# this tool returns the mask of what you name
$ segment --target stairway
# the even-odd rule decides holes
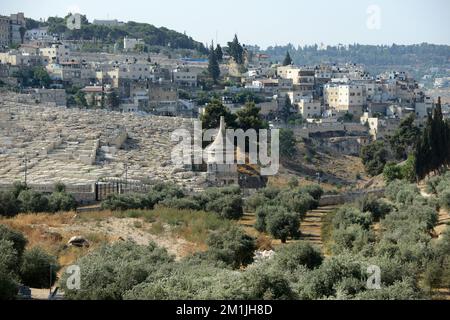
[[[336,206],[324,206],[308,212],[303,220],[302,220],[300,228],[301,234],[300,241],[307,241],[321,248],[323,245],[321,235],[322,220],[324,216],[331,212],[337,208]]]

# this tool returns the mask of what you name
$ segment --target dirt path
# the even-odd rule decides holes
[[[325,216],[329,213],[336,209],[336,206],[328,206],[324,207],[320,207],[307,213],[305,219],[301,223],[300,229],[301,233],[301,241],[307,241],[322,248],[323,244],[321,235],[321,231],[323,218]]]
[[[447,211],[441,208],[439,212],[438,218],[438,222],[435,228],[434,229],[434,238],[439,239],[440,239],[443,233],[446,229],[447,228],[449,223],[450,223],[450,213]],[[422,184],[423,185],[419,185],[420,194],[424,197],[429,199],[432,195],[426,192],[426,186]]]

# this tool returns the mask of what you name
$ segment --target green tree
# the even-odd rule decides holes
[[[202,125],[203,129],[215,129],[219,128],[220,124],[220,117],[223,116],[225,117],[225,122],[228,128],[236,128],[236,116],[231,113],[219,100],[214,99],[206,106],[205,111],[201,116]]]
[[[253,262],[254,252],[256,249],[255,239],[249,236],[239,228],[235,227],[231,227],[229,230],[220,230],[211,234],[207,241],[209,248],[208,254],[216,260],[222,261],[236,269],[238,269],[242,266],[247,266]]]
[[[419,142],[418,142],[415,153],[415,167],[416,175],[420,180],[431,172],[439,172],[450,165],[450,121],[444,121],[442,111],[441,102],[440,97],[432,115],[429,115],[425,128]]]
[[[0,191],[0,216],[7,216],[9,217],[14,216],[19,213],[20,209],[20,204],[17,199],[14,195],[14,193],[9,191]]]
[[[72,195],[65,192],[55,192],[50,195],[50,196],[48,200],[49,211],[54,212],[69,211],[76,210],[77,206],[76,200],[75,199]]]
[[[20,258],[25,250],[28,241],[22,233],[14,230],[4,225],[0,224],[0,240],[4,240],[12,242],[14,248],[17,253],[19,258]]]
[[[407,158],[408,154],[412,152],[417,143],[421,133],[420,129],[414,123],[415,119],[415,115],[413,114],[402,120],[399,126],[395,132],[393,136],[389,137],[388,141],[391,149],[393,151],[394,155],[397,160],[404,160]]]
[[[208,74],[213,81],[216,85],[220,76],[220,71],[219,60],[217,56],[216,52],[212,44],[210,48],[210,51],[208,59]]]
[[[383,170],[383,176],[385,181],[389,183],[395,180],[400,180],[403,178],[401,170],[401,167],[395,163],[391,162],[386,164]]]
[[[33,70],[33,77],[37,84],[39,84],[39,86],[47,88],[50,84],[51,83],[51,79],[47,71],[42,67],[35,67]]]
[[[75,94],[74,98],[76,105],[82,107],[87,107],[88,105],[86,98],[85,92],[79,91]]]
[[[173,262],[173,257],[168,255],[167,250],[157,247],[153,242],[146,246],[141,246],[131,242],[118,242],[114,244],[104,245],[90,253],[78,259],[76,263],[82,270],[82,290],[72,290],[67,287],[67,279],[70,275],[64,272],[61,281],[59,282],[65,293],[65,298],[75,300],[121,300],[126,292],[130,290],[135,286],[143,282],[150,276],[156,273],[167,265]],[[162,269],[166,272],[170,272],[168,269]]]
[[[116,92],[115,91],[111,91],[111,92],[107,94],[106,101],[107,106],[113,110],[117,110],[119,108],[120,104],[120,99]]]
[[[47,253],[42,249],[38,247],[35,247],[24,252],[22,264],[20,268],[20,274],[24,285],[34,288],[44,289],[45,288],[50,288],[57,281],[57,273],[60,268],[55,258]]]
[[[304,266],[309,269],[313,269],[321,265],[323,257],[318,249],[314,247],[309,243],[305,242],[297,242],[282,247],[276,251],[275,259],[276,263],[282,270],[287,271],[292,271],[296,270],[300,266]]]
[[[301,232],[299,231],[300,225],[300,218],[298,214],[289,212],[285,208],[280,206],[280,207],[273,208],[277,210],[272,211],[265,217],[266,231],[272,235],[275,239],[280,239],[282,243],[286,243],[286,242],[289,237],[293,238],[297,238]]]
[[[285,102],[283,106],[280,110],[279,112],[280,118],[285,122],[283,123],[287,124],[292,114],[293,106],[290,99],[288,95],[286,95],[285,98]]]
[[[236,113],[237,119],[238,127],[245,131],[251,129],[259,130],[262,129],[267,129],[267,124],[261,117],[260,112],[260,108],[257,107],[254,102],[249,102],[245,104],[244,108],[240,110]]]
[[[377,141],[375,142],[363,147],[361,151],[361,157],[366,171],[369,175],[374,176],[378,175],[382,173],[387,162],[388,152],[384,145],[383,141]]]
[[[21,192],[18,198],[20,202],[21,206],[21,212],[28,213],[36,213],[48,211],[48,198],[37,192],[32,190],[26,190]]]
[[[288,129],[281,129],[280,132],[280,152],[281,156],[288,158],[291,158],[295,156],[296,152],[296,141],[293,130]]]
[[[237,64],[242,65],[244,64],[244,50],[242,46],[239,42],[237,35],[235,35],[233,40],[232,42],[228,42],[229,53],[231,57],[232,57]]]
[[[223,51],[220,45],[218,43],[215,50],[216,56],[219,62],[223,61]]]
[[[288,50],[286,53],[286,55],[283,62],[283,66],[287,66],[292,65],[293,62],[289,52]]]
[[[21,44],[25,43],[24,42],[25,32],[26,34],[27,29],[25,27],[21,26],[19,29],[21,40]]]

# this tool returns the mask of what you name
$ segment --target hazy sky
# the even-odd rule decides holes
[[[343,43],[384,44],[406,44],[426,42],[440,44],[450,44],[450,1],[446,0],[220,0],[81,0],[0,0],[0,14],[4,15],[15,12],[24,12],[26,16],[34,18],[44,18],[55,15],[63,16],[68,12],[78,11],[86,15],[90,21],[94,19],[111,19],[116,18],[123,21],[145,22],[187,33],[198,41],[209,42],[216,39],[223,44],[230,40],[236,32],[242,42],[248,44],[257,44],[263,47],[271,45],[291,43],[297,45],[318,43],[333,44]]]

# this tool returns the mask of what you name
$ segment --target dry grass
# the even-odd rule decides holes
[[[125,240],[131,237],[136,238],[137,243],[148,243],[148,238],[167,248],[179,258],[198,251],[203,251],[207,249],[206,241],[211,231],[230,226],[233,222],[219,218],[216,214],[204,212],[159,208],[151,211],[137,210],[122,212],[103,211],[79,213],[75,215],[73,212],[56,214],[23,214],[10,218],[0,218],[0,223],[23,233],[28,240],[28,248],[39,246],[51,254],[57,256],[60,264],[66,266],[72,263],[92,250],[105,243],[110,243],[121,240]],[[79,248],[67,247],[68,240],[75,235],[80,235],[86,238],[90,244],[90,248]]]

